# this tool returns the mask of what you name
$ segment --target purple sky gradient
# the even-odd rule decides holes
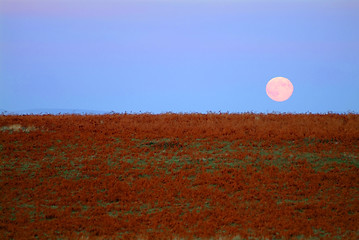
[[[336,112],[359,111],[359,14],[359,1],[224,1],[197,1],[106,1],[60,0],[56,1],[4,0],[0,2],[0,109],[11,111],[40,108],[89,109],[122,112],[201,112],[214,111],[245,112],[249,111],[260,112]],[[270,79],[279,76],[291,79],[295,90],[289,100],[279,103],[272,100],[266,95],[265,86]]]

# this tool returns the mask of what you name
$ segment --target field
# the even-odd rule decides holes
[[[226,114],[177,114],[167,113],[163,114],[50,115],[0,116],[0,239],[331,239],[359,239],[359,114]]]

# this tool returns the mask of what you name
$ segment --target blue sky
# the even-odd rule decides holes
[[[85,0],[0,0],[0,109],[11,111],[31,109],[82,109],[124,112],[150,112],[154,113],[171,112],[258,112],[325,113],[329,111],[343,113],[350,111],[359,112],[359,1],[320,1],[270,1],[189,1],[149,0],[145,1]],[[280,76],[290,79],[294,86],[293,96],[285,102],[275,102],[266,95],[265,86],[270,79]]]

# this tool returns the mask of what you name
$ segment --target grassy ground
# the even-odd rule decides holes
[[[145,134],[134,136],[131,131],[117,132],[110,130],[99,131],[97,127],[88,127],[84,130],[64,132],[60,127],[67,126],[62,122],[54,127],[49,124],[6,124],[1,128],[0,143],[0,185],[4,194],[0,197],[0,236],[5,239],[113,239],[313,239],[354,239],[359,237],[359,178],[359,147],[356,133],[344,137],[334,133],[324,137],[283,137],[283,139],[253,136],[243,137],[224,137],[220,135],[193,134],[189,137],[170,134],[152,135],[157,130],[142,128]]]

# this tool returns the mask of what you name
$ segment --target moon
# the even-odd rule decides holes
[[[269,97],[273,100],[278,102],[282,102],[288,100],[291,96],[293,92],[294,88],[292,83],[291,82],[291,81],[286,78],[282,77],[277,77],[273,78],[267,83],[266,88],[266,92]]]

